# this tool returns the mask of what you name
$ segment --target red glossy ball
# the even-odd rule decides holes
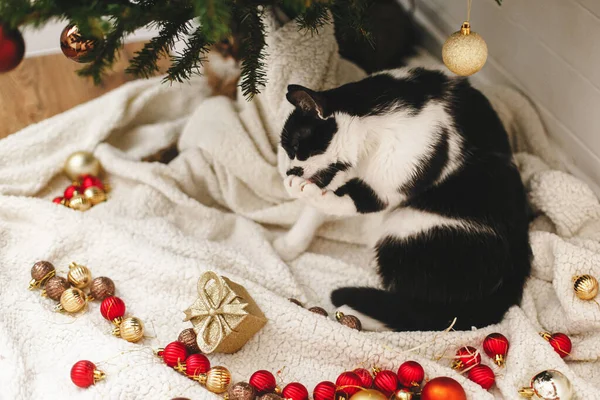
[[[81,184],[82,188],[85,189],[89,187],[95,186],[101,189],[102,190],[104,190],[104,186],[101,180],[98,178],[92,175],[84,175],[82,179]]]
[[[494,385],[495,381],[495,377],[494,373],[491,368],[486,365],[481,364],[474,367],[469,371],[468,378],[481,386],[485,389],[488,390]]]
[[[553,333],[548,340],[550,344],[559,355],[563,358],[569,355],[572,349],[572,343],[570,339],[566,334],[562,333]]]
[[[481,363],[481,356],[480,352],[475,348],[470,346],[466,346],[457,350],[453,367],[460,370],[472,367]]]
[[[375,375],[374,382],[374,387],[383,393],[388,397],[398,388],[399,384],[398,378],[396,374],[392,371],[388,370],[382,370]]]
[[[284,399],[299,400],[308,400],[308,391],[306,387],[302,384],[297,382],[292,382],[285,386],[282,392],[282,396]]]
[[[406,387],[419,386],[424,378],[424,369],[418,362],[414,361],[407,361],[400,365],[397,373],[400,385]]]
[[[346,371],[339,375],[336,381],[337,391],[343,393],[348,396],[351,396],[359,391],[362,386],[362,381],[359,376],[355,373],[350,371]]]
[[[255,389],[258,395],[269,393],[274,391],[276,387],[276,380],[273,374],[266,370],[259,370],[252,374],[249,380],[249,384]]]
[[[323,381],[316,385],[313,391],[313,396],[314,400],[335,400],[336,386],[333,382],[327,381]]]
[[[182,342],[175,341],[168,344],[158,356],[162,356],[164,362],[170,367],[175,367],[179,364],[184,362],[188,355],[186,346]]]
[[[72,382],[77,386],[83,388],[87,388],[95,383],[94,376],[94,372],[96,368],[95,364],[86,360],[82,360],[75,363],[72,368],[70,374]]]
[[[368,389],[372,387],[373,383],[373,377],[370,372],[370,371],[364,368],[358,368],[352,371],[353,372],[357,375],[358,375],[362,382],[361,386]]]
[[[71,199],[74,195],[76,191],[80,193],[82,192],[81,188],[77,186],[73,185],[71,185],[67,187],[64,192],[64,198],[69,199]]]
[[[63,197],[58,196],[60,197],[55,197],[52,201],[54,202],[52,203],[60,204],[61,204],[61,203],[63,199]]]
[[[185,372],[188,377],[193,378],[205,373],[210,369],[210,361],[205,355],[201,354],[192,354],[186,358],[185,363],[186,365]]]
[[[504,360],[508,352],[509,347],[509,343],[507,338],[503,335],[499,333],[492,333],[485,338],[483,342],[483,349],[486,354],[491,358],[492,358],[497,365],[502,366],[504,365]]]
[[[25,43],[22,34],[16,29],[11,31],[6,25],[0,24],[0,72],[7,72],[17,67],[23,59],[25,51]]]
[[[426,384],[425,384],[421,393],[421,400],[468,400],[465,392],[461,385],[454,379],[447,377],[439,377],[431,380]]]
[[[115,296],[110,296],[103,300],[100,307],[100,311],[103,317],[109,321],[113,321],[118,318],[122,317],[125,313],[126,309],[125,303],[119,298]]]

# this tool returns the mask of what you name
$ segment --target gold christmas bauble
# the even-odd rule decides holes
[[[75,287],[79,289],[82,289],[86,287],[91,283],[92,279],[91,271],[85,266],[72,262],[69,266],[69,271],[67,277],[68,281]]]
[[[591,300],[597,296],[599,288],[598,280],[594,277],[586,274],[587,275],[575,276],[573,277],[574,287],[573,285],[576,296],[580,299],[585,300]]]
[[[382,393],[377,390],[371,389],[363,389],[365,390],[360,390],[350,397],[350,400],[388,400],[386,396]]]
[[[80,289],[76,288],[69,288],[63,292],[60,298],[60,305],[56,308],[60,311],[65,311],[71,313],[75,313],[81,311],[85,307],[86,303],[86,297],[84,293]]]
[[[483,38],[478,33],[471,31],[469,22],[464,22],[460,30],[452,34],[446,41],[443,46],[442,53],[443,60],[448,69],[458,75],[465,76],[469,76],[481,70],[486,63],[488,52],[487,46]]]
[[[414,395],[410,390],[405,388],[402,388],[395,391],[390,398],[390,400],[413,400],[414,396]]]
[[[87,198],[80,194],[76,194],[69,200],[69,204],[68,206],[72,209],[74,209],[80,211],[85,211],[89,209],[92,205]]]
[[[206,374],[201,374],[196,378],[201,384],[205,385],[208,390],[214,393],[218,394],[226,392],[231,382],[231,375],[228,369],[224,367],[220,366],[216,366],[209,369]]]
[[[118,326],[113,329],[113,335],[120,337],[128,341],[133,343],[137,342],[143,338],[144,334],[144,326],[141,320],[136,317],[130,317],[123,320]]]
[[[77,62],[86,62],[91,61],[86,58],[95,47],[97,43],[95,40],[84,39],[81,35],[77,26],[78,25],[70,24],[65,27],[61,33],[60,42],[61,50],[66,57]]]
[[[64,167],[64,172],[72,181],[76,181],[80,176],[88,174],[95,176],[99,176],[101,169],[100,163],[91,152],[83,151],[78,151],[70,155],[65,162]]]
[[[96,186],[90,186],[84,190],[84,197],[90,202],[92,206],[102,202],[106,201],[106,193],[101,189]]]

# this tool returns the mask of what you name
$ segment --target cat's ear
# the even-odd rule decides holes
[[[323,119],[325,116],[325,98],[319,93],[299,85],[289,85],[286,97],[289,102],[306,114]]]

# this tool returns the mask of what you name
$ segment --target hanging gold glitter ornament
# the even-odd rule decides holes
[[[101,171],[101,167],[100,163],[91,152],[83,151],[77,151],[69,156],[65,162],[64,169],[65,174],[73,181],[77,181],[82,175],[88,175],[99,176]]]
[[[106,193],[101,189],[100,188],[95,186],[92,186],[85,189],[83,194],[84,196],[90,203],[93,206],[102,202],[106,201],[107,197],[106,198]]]
[[[194,378],[200,382],[198,383],[205,385],[208,390],[214,393],[218,394],[226,392],[231,382],[231,375],[228,369],[224,367],[220,366],[216,366],[209,369],[206,374],[200,374]]]
[[[56,308],[57,311],[65,311],[71,313],[75,313],[81,311],[85,307],[86,303],[86,296],[80,289],[76,288],[69,288],[63,292],[60,298],[60,304]]]
[[[120,337],[128,341],[133,343],[137,342],[143,338],[144,334],[144,326],[141,320],[136,317],[130,317],[123,320],[118,326],[113,329],[113,335]]]
[[[82,289],[86,287],[90,284],[92,280],[92,276],[90,270],[85,266],[72,262],[69,266],[69,271],[67,277],[68,281],[75,287],[79,289]]]
[[[584,300],[591,300],[595,298],[598,294],[599,286],[598,280],[594,277],[586,274],[587,275],[575,276],[573,278],[574,283],[573,287],[576,295],[579,299]]]

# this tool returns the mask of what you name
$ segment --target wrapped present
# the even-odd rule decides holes
[[[223,353],[233,353],[241,349],[246,342],[266,324],[267,319],[244,287],[211,271],[207,271],[200,278],[198,282],[198,299],[185,312],[186,316],[185,321],[191,321],[197,336],[197,343],[200,349],[204,353],[218,352]]]

